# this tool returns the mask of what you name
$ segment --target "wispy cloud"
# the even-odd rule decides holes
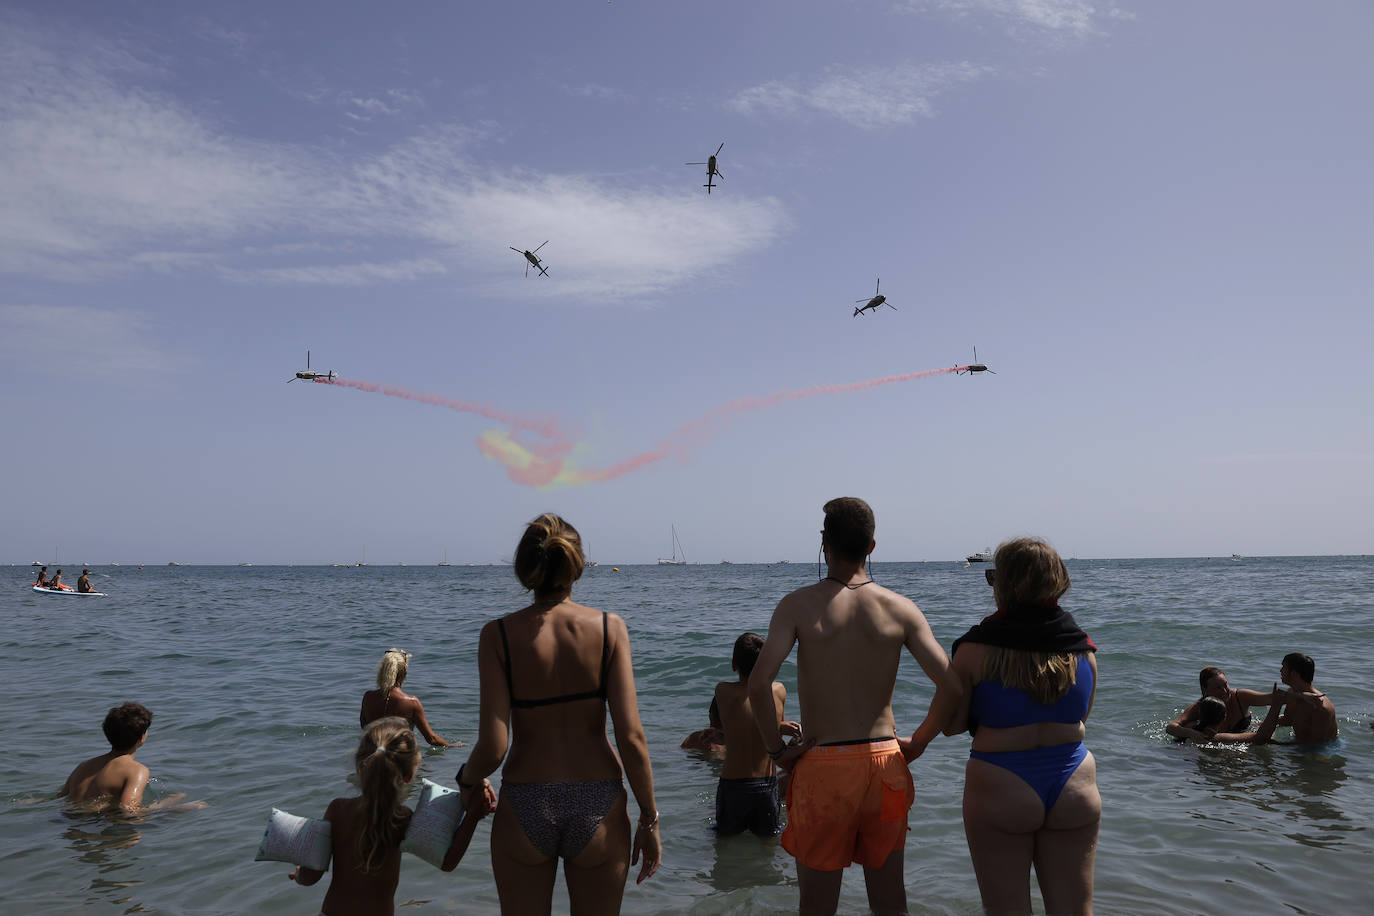
[[[0,352],[11,365],[21,365],[27,370],[40,371],[45,368],[71,375],[101,376],[134,372],[173,373],[187,370],[191,364],[186,357],[166,351],[154,341],[154,322],[142,311],[70,306],[0,305]]]
[[[777,200],[739,197],[707,201],[695,193],[568,174],[478,166],[471,149],[490,135],[490,128],[433,125],[379,153],[350,155],[297,143],[270,142],[242,137],[157,88],[166,74],[137,71],[138,55],[92,41],[90,53],[56,53],[53,36],[20,27],[0,30],[0,263],[0,273],[85,281],[140,271],[201,271],[237,282],[346,285],[405,282],[445,276],[492,295],[539,295],[606,302],[656,294],[745,257],[786,230],[786,215]],[[547,237],[556,283],[497,286],[494,280],[522,267],[507,245],[534,246]],[[419,97],[395,90],[344,96],[346,107],[363,119],[422,107]]]
[[[1105,21],[1135,18],[1110,0],[972,0],[906,0],[905,7],[912,12],[932,14],[975,21],[988,20],[998,21],[1014,32],[1080,38],[1101,32]]]
[[[622,99],[629,98],[628,94],[619,89],[591,82],[574,85],[563,83],[558,84],[557,89],[567,95],[580,98],[615,99]]]
[[[807,83],[800,80],[776,80],[743,90],[725,103],[733,110],[748,113],[769,113],[782,116],[804,116],[818,114],[838,118],[864,129],[878,129],[908,123],[936,115],[935,98],[951,89],[974,81],[992,72],[991,68],[968,62],[912,64],[845,70],[833,69],[817,81]]]

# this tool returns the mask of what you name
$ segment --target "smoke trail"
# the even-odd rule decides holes
[[[564,438],[554,418],[539,419],[516,416],[484,405],[452,399],[436,395],[414,392],[403,388],[365,381],[336,377],[332,379],[314,378],[315,383],[351,388],[357,390],[405,399],[446,408],[460,412],[477,414],[502,423],[513,429],[531,431],[547,439],[560,440]]]
[[[478,437],[477,446],[484,455],[504,465],[512,482],[544,490],[607,481],[621,477],[672,456],[684,458],[719,432],[739,413],[763,409],[784,402],[831,394],[843,394],[933,376],[965,371],[965,365],[893,375],[854,383],[819,385],[804,389],[779,391],[765,396],[735,398],[682,425],[668,434],[657,446],[602,469],[576,467],[570,457],[580,448],[560,427],[555,417],[536,419],[509,414],[488,406],[361,380],[316,378],[317,383],[351,388],[483,416],[505,425],[509,430],[487,430]],[[521,442],[516,435],[522,431],[543,438],[544,442]]]

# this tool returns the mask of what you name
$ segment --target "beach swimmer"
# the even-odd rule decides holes
[[[863,500],[847,497],[826,502],[821,545],[829,574],[819,582],[785,595],[773,613],[764,645],[749,679],[752,713],[770,758],[792,774],[787,793],[788,823],[780,843],[796,860],[802,913],[835,913],[845,868],[855,861],[863,865],[869,905],[877,913],[906,913],[903,858],[914,787],[908,767],[958,707],[960,687],[923,614],[912,601],[875,583],[865,574],[865,561],[875,547],[873,511]],[[937,687],[927,718],[910,738],[898,738],[890,704],[903,646]],[[805,740],[786,745],[776,712],[773,685],[782,663],[797,645],[797,680]]]
[[[145,743],[153,715],[147,708],[137,703],[128,702],[109,710],[101,726],[111,747],[110,751],[82,762],[70,774],[57,795],[79,802],[109,797],[111,807],[139,809],[150,775],[149,768],[135,760],[135,751]]]
[[[37,587],[47,587],[48,582],[47,577],[47,566],[42,566],[39,572],[37,579],[33,584]]]
[[[573,602],[572,590],[586,563],[578,530],[560,516],[547,512],[528,523],[515,551],[513,567],[519,582],[533,594],[530,604],[484,625],[479,638],[480,725],[478,741],[456,778],[464,798],[504,761],[500,801],[491,828],[491,863],[502,912],[532,916],[549,913],[560,860],[573,913],[619,913],[630,866],[642,861],[637,883],[651,877],[661,864],[662,846],[648,745],[639,712],[628,629],[622,617]],[[632,831],[627,809],[626,780],[638,806],[638,824]],[[607,736],[607,712],[614,726],[615,750]]]
[[[450,743],[433,731],[427,720],[423,706],[418,697],[405,692],[402,688],[408,672],[408,664],[413,655],[400,649],[391,648],[384,653],[377,669],[376,676],[377,688],[364,692],[360,711],[360,726],[365,727],[374,720],[388,716],[398,716],[409,722],[431,746],[448,747],[463,746],[463,742]]]
[[[701,750],[711,757],[723,757],[725,753],[725,736],[717,700],[713,697],[708,709],[708,727],[689,734],[679,747],[686,750]]]
[[[717,788],[714,829],[721,835],[734,835],[747,830],[761,837],[776,836],[782,828],[778,775],[756,723],[751,702],[749,679],[764,644],[764,638],[757,633],[747,632],[736,639],[732,654],[732,669],[738,673],[738,680],[717,683],[713,705],[717,706],[725,737],[725,760]],[[773,732],[800,737],[801,729],[797,722],[784,722],[786,690],[782,683],[773,681],[769,706],[774,715]]]
[[[1280,670],[1280,678],[1289,689],[1286,706],[1278,724],[1292,727],[1294,743],[1308,745],[1334,741],[1338,736],[1338,727],[1334,706],[1326,695],[1311,685],[1315,674],[1315,662],[1311,657],[1300,653],[1290,653],[1284,657]]]
[[[1169,724],[1165,730],[1180,741],[1188,739],[1201,742],[1261,744],[1270,742],[1274,729],[1278,725],[1282,701],[1278,699],[1270,705],[1269,712],[1257,730],[1242,732],[1222,732],[1217,729],[1225,721],[1227,710],[1226,704],[1220,698],[1208,696],[1199,701],[1199,718],[1184,725]]]
[[[95,591],[89,578],[89,569],[83,569],[77,584],[77,591],[81,593],[91,593]]]
[[[952,666],[963,684],[961,707],[946,729],[946,735],[968,730],[973,738],[962,800],[963,824],[984,910],[990,913],[1031,913],[1029,878],[1033,866],[1048,914],[1088,914],[1092,913],[1095,854],[1101,818],[1101,800],[1095,779],[1096,761],[1084,745],[1085,722],[1092,708],[1097,681],[1096,646],[1058,602],[1071,586],[1068,571],[1058,553],[1041,538],[1018,538],[1002,543],[995,552],[992,582],[997,610],[954,642]]]
[[[354,760],[362,795],[336,798],[328,806],[323,818],[331,824],[333,876],[320,911],[329,916],[368,916],[394,913],[394,896],[399,880],[401,861],[400,843],[404,839],[413,811],[402,803],[406,785],[412,781],[420,761],[420,753],[409,720],[393,716],[373,720],[361,737]],[[491,810],[492,794],[488,791],[469,794],[465,816],[456,829],[440,868],[452,872],[466,852],[478,821]],[[305,886],[316,884],[325,873],[301,865],[287,877]]]
[[[1272,693],[1262,693],[1252,690],[1231,688],[1226,674],[1215,666],[1207,666],[1200,670],[1198,678],[1202,695],[1169,722],[1167,726],[1182,726],[1200,719],[1200,705],[1202,700],[1209,697],[1217,699],[1224,704],[1226,715],[1215,730],[1225,733],[1238,733],[1248,731],[1251,723],[1250,707],[1271,705],[1274,698]]]

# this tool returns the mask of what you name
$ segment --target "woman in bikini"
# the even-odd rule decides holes
[[[531,605],[483,626],[479,642],[480,714],[479,740],[456,778],[464,801],[505,761],[491,839],[492,865],[502,912],[526,914],[550,913],[556,872],[561,859],[573,913],[618,913],[630,865],[642,859],[639,883],[657,871],[662,853],[648,749],[638,710],[627,627],[621,617],[572,602],[571,587],[583,572],[584,556],[578,531],[558,515],[544,514],[528,524],[514,556],[514,569],[521,583],[534,594]],[[620,763],[607,738],[605,725],[608,708],[615,728],[616,745],[639,810],[637,826],[631,830]]]
[[[1202,696],[1191,704],[1166,725],[1166,729],[1185,727],[1201,718],[1201,702],[1208,697],[1215,698],[1225,704],[1225,717],[1215,730],[1224,733],[1241,733],[1249,731],[1252,721],[1251,706],[1270,706],[1276,700],[1283,701],[1283,692],[1276,690],[1265,693],[1244,689],[1231,688],[1226,674],[1215,666],[1206,666],[1199,673],[1199,682]]]
[[[403,691],[402,686],[408,672],[408,663],[412,655],[396,647],[385,651],[377,670],[377,689],[366,691],[363,697],[360,712],[360,728],[376,720],[388,716],[399,716],[408,720],[411,724],[431,746],[448,747],[463,746],[463,742],[449,743],[430,728],[420,698]]]
[[[1030,914],[1029,876],[1033,864],[1047,913],[1091,914],[1094,862],[1101,810],[1093,757],[1082,743],[1097,681],[1095,646],[1057,602],[1070,586],[1068,572],[1058,554],[1042,539],[1022,538],[1003,543],[995,553],[995,572],[990,576],[998,611],[956,641],[951,665],[965,687],[961,705],[945,732],[953,735],[967,729],[974,735],[963,797],[963,817],[966,836],[985,911]]]

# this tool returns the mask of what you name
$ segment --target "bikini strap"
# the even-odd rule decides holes
[[[502,643],[504,658],[504,668],[508,689],[509,698],[513,706],[519,702],[516,698],[514,693],[509,645],[503,618],[498,618],[497,623]]]

